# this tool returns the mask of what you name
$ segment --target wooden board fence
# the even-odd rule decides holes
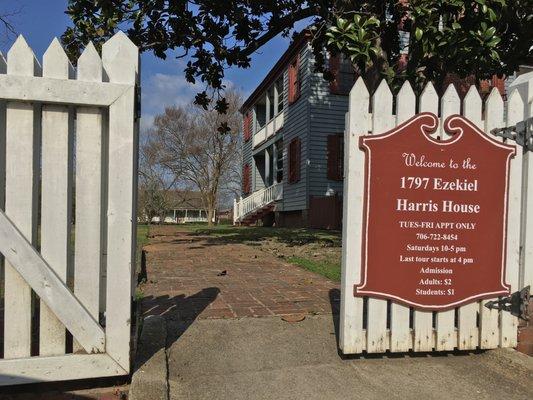
[[[7,61],[0,56],[0,252],[5,259],[3,318],[4,330],[2,359],[0,357],[0,385],[88,378],[128,374],[130,367],[131,292],[135,258],[136,190],[138,131],[135,116],[135,88],[139,78],[138,50],[123,33],[119,32],[102,46],[102,59],[91,43],[86,47],[74,70],[59,42],[55,38],[43,56],[42,68],[24,38],[20,36],[8,52]],[[75,339],[72,347],[67,346],[69,333]]]
[[[442,123],[449,115],[462,114],[487,133],[493,129],[513,125],[532,115],[533,73],[529,77],[521,77],[511,86],[508,101],[504,102],[498,90],[493,88],[484,104],[476,88],[472,86],[462,101],[453,85],[449,86],[440,99],[431,82],[426,86],[417,100],[409,83],[405,82],[396,96],[396,106],[393,111],[393,95],[384,80],[371,97],[362,79],[358,79],[351,91],[349,99],[349,111],[346,116],[345,149],[344,213],[341,294],[340,334],[340,347],[344,354],[373,353],[385,352],[470,350],[478,348],[489,349],[500,347],[514,347],[517,343],[517,318],[508,313],[488,309],[485,305],[489,299],[462,306],[453,310],[437,312],[419,311],[387,300],[353,297],[353,286],[361,280],[361,241],[363,218],[365,154],[359,148],[359,136],[382,133],[400,124],[419,112],[431,112],[439,116],[440,126],[433,135],[445,139],[450,136],[443,130]],[[529,163],[529,155],[519,148],[518,155],[512,160],[510,175],[506,273],[512,292],[532,283],[533,259],[527,251],[522,251],[533,236],[533,224],[526,222],[532,218],[533,212],[526,213],[528,204],[533,204],[533,195],[527,195],[528,181],[533,179],[533,163]]]

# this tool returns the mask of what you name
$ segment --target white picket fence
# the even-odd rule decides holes
[[[56,38],[45,52],[41,66],[23,37],[19,37],[8,52],[7,61],[0,56],[0,251],[5,258],[3,317],[3,357],[0,361],[0,385],[88,378],[128,374],[130,367],[131,292],[135,253],[138,128],[135,119],[135,90],[139,68],[138,48],[120,31],[104,45],[101,58],[91,43],[86,47],[74,70]],[[67,349],[67,331],[74,337],[72,349]],[[41,307],[36,307],[32,290],[38,297]]]
[[[233,213],[234,223],[241,221],[247,216],[259,210],[264,206],[282,199],[283,195],[283,183],[277,183],[273,185],[254,192],[249,196],[243,199],[242,198],[238,201],[234,199],[234,215]]]
[[[364,153],[359,148],[359,136],[388,131],[415,115],[417,98],[408,82],[404,83],[396,98],[396,107],[393,111],[393,96],[387,84],[382,82],[371,99],[363,80],[359,79],[351,90],[349,101],[349,111],[346,116],[345,159],[344,213],[340,329],[340,349],[346,354],[391,352],[465,350],[480,348],[514,347],[517,343],[517,318],[508,313],[489,309],[484,306],[488,300],[472,303],[451,311],[435,312],[415,311],[405,306],[382,299],[354,297],[354,285],[361,281],[361,240],[363,217],[364,177]],[[496,128],[513,125],[533,115],[533,73],[518,79],[511,87],[506,105],[495,87],[486,100],[483,114],[482,100],[475,87],[471,87],[462,103],[453,85],[449,86],[440,100],[431,82],[426,86],[418,100],[419,112],[431,112],[440,117],[440,126],[436,133],[442,137],[449,137],[442,130],[442,122],[451,114],[462,114],[487,133]],[[509,199],[507,258],[507,280],[513,292],[533,282],[533,247],[529,243],[533,238],[533,212],[525,213],[529,209],[533,209],[533,195],[527,193],[528,186],[533,189],[533,164],[529,163],[530,153],[523,153],[519,147],[517,156],[512,160]],[[373,112],[369,113],[370,100]]]

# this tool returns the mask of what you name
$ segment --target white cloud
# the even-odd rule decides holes
[[[141,132],[143,132],[151,126],[156,115],[164,112],[165,107],[172,106],[183,106],[192,102],[196,94],[206,87],[202,84],[192,84],[186,81],[183,73],[179,74],[173,74],[155,73],[144,80],[142,84],[142,107]],[[235,87],[232,81],[223,81],[227,88]]]
[[[198,85],[189,84],[183,75],[175,74],[170,74],[156,73],[147,79],[142,89],[143,101],[143,105],[149,113],[154,112],[162,112],[166,106],[177,105],[184,105],[193,100],[194,96],[199,89]]]
[[[143,133],[150,128],[151,128],[154,120],[154,115],[148,114],[143,112],[141,116],[140,123],[140,132]]]
[[[155,115],[162,113],[167,106],[183,106],[193,101],[195,95],[199,90],[198,85],[193,85],[187,82],[183,74],[170,74],[156,73],[147,77],[142,84],[142,102],[141,133],[152,126]]]

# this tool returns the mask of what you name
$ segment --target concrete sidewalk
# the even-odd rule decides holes
[[[430,356],[426,355],[343,359],[338,355],[335,328],[332,316],[309,316],[300,323],[288,323],[276,317],[223,320],[199,320],[192,322],[168,321],[166,360],[168,377],[165,390],[153,391],[148,384],[137,385],[146,391],[133,394],[135,399],[221,399],[393,399],[524,399],[533,398],[533,359],[512,350],[497,350],[477,354]],[[144,373],[144,379],[150,379],[149,369]]]

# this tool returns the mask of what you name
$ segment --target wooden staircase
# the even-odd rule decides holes
[[[240,224],[245,225],[250,225],[261,219],[267,214],[274,211],[274,203],[270,203],[260,208],[254,212],[249,214],[240,221]]]
[[[283,193],[283,188],[282,183],[278,183],[267,188],[262,189],[253,193],[247,197],[234,202],[234,224],[249,225],[263,218],[267,214],[274,211],[275,204],[282,199]]]

